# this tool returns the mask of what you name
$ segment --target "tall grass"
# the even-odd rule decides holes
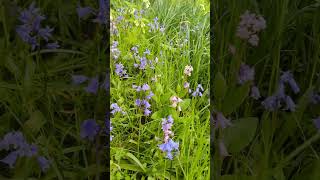
[[[320,5],[318,1],[301,0],[295,1],[280,0],[272,1],[263,0],[259,1],[218,1],[214,2],[214,45],[213,49],[214,65],[213,74],[217,77],[220,72],[227,85],[227,92],[240,88],[236,81],[240,63],[245,63],[255,68],[255,79],[253,83],[259,88],[262,96],[258,101],[249,97],[249,90],[245,93],[243,101],[231,113],[226,115],[236,126],[241,123],[239,118],[248,117],[255,117],[259,118],[256,128],[252,127],[254,132],[245,145],[238,152],[232,152],[230,156],[224,158],[220,157],[217,142],[216,146],[214,162],[215,169],[213,174],[216,179],[274,179],[278,180],[287,179],[319,179],[319,175],[316,170],[319,166],[319,142],[317,130],[312,120],[319,116],[319,105],[310,103],[310,92],[319,92],[319,61],[320,50],[319,45],[320,41],[319,37],[320,27],[319,20]],[[277,90],[281,71],[291,71],[300,88],[300,92],[296,96],[289,92],[296,104],[296,109],[293,113],[279,109],[273,112],[265,110],[261,104],[262,100],[271,95]],[[241,16],[246,10],[259,14],[264,17],[267,23],[266,29],[259,34],[260,39],[258,47],[253,47],[236,36],[236,29]],[[213,94],[214,98],[213,108],[217,111],[223,111],[220,98]],[[229,45],[233,45],[237,49],[234,56],[229,50]],[[250,130],[252,125],[247,124],[247,129],[239,132],[238,136]],[[232,149],[232,145],[227,145],[227,149]],[[237,137],[236,133],[231,134]],[[235,103],[236,99],[230,104]]]

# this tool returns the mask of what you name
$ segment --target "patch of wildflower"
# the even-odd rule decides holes
[[[158,21],[158,17],[155,17],[153,20],[153,22],[148,24],[149,28],[150,26],[149,32],[154,32],[161,31],[159,32],[164,33],[165,29],[164,25],[160,25],[160,23]]]
[[[257,46],[259,42],[259,40],[258,33],[266,28],[266,22],[264,18],[262,16],[251,13],[247,10],[245,13],[240,16],[241,20],[237,28],[237,30],[236,35],[240,38],[246,40],[253,46]]]
[[[198,84],[197,88],[196,89],[192,94],[193,97],[198,97],[196,96],[202,97],[204,90],[201,84]]]
[[[153,91],[152,93],[150,86],[148,84],[144,84],[141,86],[132,85],[132,88],[136,90],[138,92],[144,92],[144,95],[145,99],[141,99],[139,98],[135,100],[135,105],[139,107],[144,110],[144,115],[146,116],[148,116],[153,112],[149,109],[151,108],[151,104],[147,101],[149,100],[154,96]]]
[[[118,41],[113,41],[111,48],[110,52],[111,50],[111,56],[112,56],[114,60],[117,60],[119,57],[121,53],[121,52],[118,48]]]
[[[241,64],[238,75],[238,83],[242,85],[243,84],[247,82],[248,81],[253,81],[254,79],[255,72],[254,68],[252,68],[245,64]]]
[[[288,71],[285,72],[283,72],[283,73],[278,84],[278,88],[276,92],[271,96],[267,97],[262,103],[262,104],[264,107],[266,109],[270,111],[274,111],[281,107],[282,106],[281,103],[285,103],[287,105],[284,107],[284,111],[285,110],[295,111],[296,106],[294,102],[291,97],[285,94],[285,84],[288,83],[294,93],[297,94],[300,90],[295,80],[294,79],[292,74]]]
[[[123,116],[124,114],[125,116],[126,112],[122,110],[122,108],[116,103],[111,104],[111,107],[110,107],[112,111],[110,113],[114,115],[115,113],[120,112]]]
[[[6,134],[2,140],[0,142],[0,150],[4,149],[8,151],[11,149],[15,150],[11,152],[5,157],[1,160],[0,161],[6,164],[11,168],[13,168],[17,158],[22,157],[36,157],[39,165],[43,173],[44,172],[50,167],[50,161],[45,158],[46,157],[40,156],[38,154],[38,149],[36,145],[32,144],[28,144],[23,135],[20,131],[15,132],[15,131]]]
[[[164,143],[158,146],[161,151],[166,153],[166,157],[171,160],[173,160],[173,156],[172,152],[175,151],[174,154],[178,154],[177,153],[179,150],[179,143],[174,142],[171,138],[174,135],[172,131],[171,130],[173,123],[174,120],[173,119],[171,115],[170,114],[167,118],[163,118],[162,121],[162,128],[164,135]]]
[[[104,82],[100,85],[98,76],[92,77],[91,78],[83,75],[72,75],[72,84],[77,85],[79,85],[87,81],[88,81],[88,85],[83,89],[88,93],[95,94],[97,94],[99,87],[101,87],[105,89],[107,92],[108,88],[108,84],[107,82],[108,78],[106,73],[106,76]]]
[[[22,11],[19,18],[20,22],[24,24],[18,25],[16,29],[17,34],[18,34],[23,41],[31,45],[31,50],[35,50],[36,47],[40,47],[39,41],[41,38],[45,40],[47,44],[46,47],[50,49],[54,49],[59,47],[58,43],[56,42],[52,43],[48,43],[50,37],[51,38],[52,37],[52,33],[54,29],[47,26],[43,28],[42,26],[41,28],[41,22],[47,18],[39,13],[39,8],[35,8],[35,2],[31,3],[31,4],[28,9]]]
[[[81,7],[78,3],[77,11],[79,18],[82,19],[86,18],[89,14],[92,14],[96,16],[96,18],[92,21],[101,24],[107,24],[108,18],[107,14],[109,10],[107,2],[109,1],[105,0],[99,0],[99,9],[97,10],[88,6],[86,7]]]

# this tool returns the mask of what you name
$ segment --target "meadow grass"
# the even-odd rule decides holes
[[[35,5],[46,18],[42,23],[54,28],[52,39],[58,41],[60,47],[56,49],[47,49],[43,46],[33,52],[27,43],[23,42],[16,32],[16,27],[22,23],[18,20],[21,10],[28,8],[33,1],[14,1],[2,0],[0,4],[0,120],[0,135],[2,139],[5,134],[11,131],[21,131],[29,143],[37,144],[39,153],[51,161],[48,172],[42,173],[35,158],[18,158],[14,168],[10,168],[5,164],[1,162],[0,169],[0,179],[101,179],[107,171],[105,147],[104,143],[106,136],[102,131],[93,143],[80,138],[80,124],[87,119],[94,118],[100,126],[104,127],[106,107],[106,93],[101,89],[96,96],[83,91],[84,86],[76,86],[71,84],[71,77],[75,74],[83,74],[89,76],[99,75],[101,80],[105,77],[106,69],[106,47],[102,41],[103,33],[103,26],[88,20],[80,20],[76,10],[78,1],[74,0],[70,1],[59,0],[55,1],[34,1]],[[98,8],[97,2],[92,1],[85,5]],[[1,150],[0,155],[2,160],[9,151]]]
[[[272,1],[263,0],[257,1],[222,1],[218,0],[213,3],[214,24],[213,67],[214,81],[213,90],[217,85],[213,95],[213,112],[223,112],[234,126],[224,129],[215,129],[214,143],[215,149],[213,164],[214,170],[213,175],[215,179],[257,179],[261,180],[268,179],[282,180],[287,179],[320,179],[318,171],[319,165],[319,134],[312,120],[319,117],[320,106],[309,101],[311,92],[319,93],[320,35],[320,23],[319,15],[320,5],[319,1],[304,0],[290,1],[286,0]],[[275,111],[268,111],[260,104],[266,97],[271,95],[277,90],[282,72],[290,70],[301,90],[296,95],[289,90],[285,90],[292,98],[296,105],[295,112],[285,111],[281,108]],[[266,29],[259,33],[259,43],[257,47],[253,46],[236,36],[237,27],[240,21],[240,17],[246,10],[263,16],[266,21]],[[241,62],[255,68],[254,80],[242,85],[236,83]],[[254,85],[259,88],[262,97],[258,100],[251,98],[248,86]],[[225,139],[226,148],[230,154],[222,158],[218,143],[221,138]],[[237,98],[231,99],[230,93],[238,93]],[[254,121],[243,121],[248,117],[256,117]],[[230,44],[236,49],[234,55],[230,50]]]
[[[113,138],[111,142],[111,179],[209,179],[209,153],[209,121],[210,117],[209,108],[209,79],[210,75],[209,60],[210,51],[209,46],[209,1],[202,1],[156,0],[154,1],[111,1],[111,17],[116,23],[118,35],[111,35],[111,46],[114,40],[118,42],[118,48],[121,52],[119,59],[114,59],[111,52],[111,103],[117,103],[126,114],[117,113],[111,117],[112,129],[111,134]],[[158,146],[163,143],[163,133],[161,127],[161,119],[170,115],[174,118],[172,129],[174,134],[172,138],[175,142],[179,142],[179,153],[171,160],[167,159],[165,153],[161,152]],[[152,113],[148,116],[144,116],[142,110],[135,106],[135,100],[142,97],[131,85],[142,85],[146,83],[149,85],[154,95],[150,101]],[[130,49],[137,45],[140,57],[147,48],[152,53],[145,56],[150,60],[158,59],[154,69],[147,67],[144,71],[134,67],[134,63],[140,62],[133,58],[133,53]],[[198,84],[202,84],[204,91],[202,97],[193,97],[184,86],[184,82],[190,82],[190,87],[194,92]],[[164,34],[159,31],[149,32],[149,23],[153,23],[157,16],[159,24],[165,27]],[[181,104],[181,112],[171,106],[170,97],[177,96],[183,100]],[[122,63],[128,74],[127,78],[120,77],[115,71],[117,63]],[[186,65],[192,65],[193,71],[190,77],[183,74]],[[134,18],[134,11],[140,12],[141,8],[145,11],[141,18]],[[123,16],[123,20],[117,21],[117,18]],[[156,77],[157,80],[151,79]]]

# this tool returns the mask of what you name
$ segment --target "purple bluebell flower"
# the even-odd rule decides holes
[[[290,110],[291,112],[295,111],[296,106],[291,97],[290,96],[286,96],[285,101],[286,105],[285,110]]]
[[[88,77],[83,75],[72,75],[72,80],[73,84],[78,85],[88,80]]]
[[[17,33],[23,41],[31,45],[32,50],[34,50],[38,45],[39,47],[38,39],[42,38],[46,41],[48,41],[51,36],[53,29],[47,26],[45,28],[41,28],[41,22],[46,18],[39,13],[39,8],[35,8],[35,3],[33,2],[29,7],[28,9],[22,11],[20,14],[19,20],[24,24],[17,26],[16,31]]]
[[[94,137],[97,135],[100,129],[99,125],[98,125],[94,119],[87,119],[89,120],[85,120],[81,125],[80,134],[81,138],[87,138],[91,141],[93,141]]]
[[[138,54],[139,52],[138,51],[138,47],[137,46],[133,46],[131,49],[131,52],[132,50],[134,54]]]
[[[219,128],[223,129],[227,127],[232,125],[232,124],[229,119],[225,118],[225,116],[220,112],[218,112],[216,116],[216,119],[215,124],[217,128]]]
[[[37,160],[42,172],[46,172],[47,170],[48,168],[49,170],[50,165],[50,161],[46,159],[46,158],[42,156],[38,156],[37,159]]]
[[[311,103],[315,104],[319,104],[320,102],[320,95],[314,92],[312,92],[309,97],[311,102]]]
[[[201,84],[198,84],[197,88],[196,89],[192,94],[192,96],[197,97],[195,96],[200,96],[200,97],[204,94],[202,94],[204,90]]]
[[[136,99],[135,102],[136,105],[140,107],[142,105],[142,101],[140,99]]]
[[[111,104],[111,107],[112,111],[110,113],[114,115],[115,113],[120,112],[123,114],[125,114],[125,112],[121,109],[123,108],[119,107],[120,106],[116,103],[112,103],[114,104]]]
[[[13,168],[16,161],[18,157],[19,153],[19,151],[17,150],[15,151],[14,151],[8,154],[4,159],[0,160],[2,162],[8,165],[9,165],[10,168]]]
[[[141,87],[141,86],[132,85],[132,88],[136,90],[138,92],[140,92],[142,90]]]
[[[116,61],[119,57],[121,53],[121,52],[118,48],[118,41],[113,41],[113,43],[111,47],[111,54]]]
[[[143,84],[141,89],[144,91],[150,90],[150,86],[147,84]]]
[[[239,71],[238,78],[238,83],[242,85],[243,84],[248,81],[250,81],[254,80],[254,77],[255,73],[254,69],[249,67],[249,66],[245,64],[241,64]]]
[[[277,96],[273,95],[268,97],[261,103],[264,107],[264,108],[270,111],[274,111],[278,109],[278,107],[279,109],[281,105],[280,100]]]
[[[258,100],[261,96],[260,97],[260,92],[258,88],[259,87],[253,86],[251,89],[250,96],[255,99]]]
[[[92,8],[90,7],[81,7],[78,5],[77,9],[77,13],[79,17],[79,18],[83,18],[90,14],[94,12]]]
[[[146,116],[148,116],[153,112],[147,108],[144,109],[144,115]]]
[[[150,90],[149,95],[145,96],[147,97],[145,98],[150,100],[154,95],[155,94],[151,91]]]
[[[146,55],[150,55],[150,50],[148,49],[146,49],[144,53]]]
[[[320,131],[320,117],[319,117],[315,119],[313,119],[313,122],[318,131]]]
[[[179,149],[179,143],[174,142],[172,139],[169,139],[167,143],[162,143],[164,144],[159,145],[159,149],[162,151],[167,153],[166,157],[171,160],[173,159],[172,152],[174,150],[178,151]]]
[[[286,83],[288,83],[295,94],[297,94],[300,90],[300,89],[293,77],[292,73],[289,71],[285,71],[287,72],[283,72],[282,76],[280,77],[280,81]]]
[[[115,72],[118,76],[123,77],[127,77],[127,75],[126,70],[125,70],[123,65],[120,63],[114,65],[116,66]]]
[[[98,90],[99,86],[98,76],[91,78],[88,85],[85,89],[85,91],[89,93],[96,94]]]
[[[94,22],[96,22],[100,24],[107,24],[108,18],[107,14],[109,10],[107,2],[109,1],[105,0],[99,0],[99,9],[96,19],[94,19]]]
[[[38,35],[47,41],[49,40],[49,38],[53,35],[51,34],[54,29],[47,26],[44,28],[40,28],[38,34]]]

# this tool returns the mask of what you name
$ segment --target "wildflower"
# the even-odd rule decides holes
[[[311,103],[316,104],[320,103],[320,95],[314,92],[312,92],[309,97],[311,102]]]
[[[241,64],[239,71],[238,78],[238,83],[242,85],[243,84],[248,81],[250,81],[254,80],[254,76],[255,72],[254,69],[249,67],[249,66],[245,64]]]
[[[280,99],[276,96],[275,95],[267,97],[264,101],[263,100],[261,104],[265,107],[264,108],[270,111],[274,111],[278,109],[278,107],[279,109],[281,105],[280,103]]]
[[[284,110],[290,110],[291,112],[295,111],[296,106],[291,97],[290,96],[286,96],[285,100],[286,106]]]
[[[258,100],[261,96],[260,97],[260,92],[258,88],[259,87],[253,86],[251,89],[250,96],[255,99]]]
[[[50,161],[46,159],[46,158],[42,156],[38,156],[37,158],[38,164],[39,164],[42,171],[43,172],[47,171],[47,170],[50,166]]]
[[[94,19],[94,22],[96,22],[100,24],[106,24],[108,20],[107,14],[109,10],[108,7],[108,3],[107,5],[108,1],[106,0],[99,0],[99,8],[98,13],[96,19]]]
[[[111,123],[111,120],[110,122],[110,133],[112,131],[113,127]],[[114,140],[113,139],[113,136],[111,134],[110,136],[110,141]]]
[[[315,126],[317,129],[318,130],[320,130],[320,117],[319,117],[315,119],[314,118],[313,122]]]
[[[117,103],[115,103],[111,104],[111,107],[110,107],[112,110],[110,113],[114,115],[115,113],[120,112],[124,115],[125,114],[127,114],[121,109],[123,108],[119,107]]]
[[[154,95],[155,94],[151,91],[150,91],[148,96],[146,96],[146,99],[151,99]]]
[[[38,149],[36,145],[32,144],[28,144],[23,135],[20,131],[16,132],[8,132],[0,142],[0,150],[3,149],[9,150],[11,146],[12,148],[13,146],[14,151],[10,152],[6,157],[1,160],[0,161],[6,164],[11,168],[13,168],[16,161],[18,157],[30,157],[37,156],[38,158],[41,157],[41,159],[45,159],[44,157],[40,156],[38,156]],[[42,160],[39,164],[42,169],[43,173],[44,172],[43,165],[45,165],[41,162],[43,162]],[[47,163],[44,169],[48,169],[50,165]]]
[[[223,114],[220,112],[218,112],[216,116],[216,119],[215,124],[217,128],[219,128],[223,129],[227,127],[232,125],[229,119],[225,118]]]
[[[200,96],[201,97],[204,90],[201,84],[198,84],[197,88],[196,89],[192,94],[192,96],[197,97],[195,96]]]
[[[96,94],[98,90],[99,86],[98,76],[91,78],[88,85],[85,89],[86,92]]]
[[[266,23],[263,17],[259,15],[257,15],[253,13],[249,13],[249,11],[247,11],[242,15],[240,16],[241,20],[237,28],[236,36],[237,36],[242,39],[247,40],[248,40],[249,43],[254,46],[257,46],[259,42],[259,38],[257,34],[258,33],[262,30],[266,28]]]
[[[193,67],[191,65],[187,65],[186,67],[185,65],[184,74],[186,74],[184,75],[191,76],[192,70],[193,72]]]
[[[134,54],[138,54],[139,52],[138,51],[138,47],[137,46],[133,46],[131,49],[132,52],[133,50]]]
[[[19,20],[24,24],[17,26],[16,31],[17,33],[23,41],[31,45],[32,50],[34,50],[38,45],[39,47],[38,38],[43,38],[47,43],[52,34],[53,28],[51,28],[47,26],[45,28],[41,28],[41,22],[46,19],[46,18],[39,13],[39,8],[35,8],[35,2],[31,3],[28,9],[27,10],[23,10],[20,14]],[[46,46],[53,47],[50,44]],[[54,47],[57,47],[57,43],[56,46]]]
[[[287,72],[283,72],[282,76],[280,78],[280,84],[281,82],[285,83],[288,83],[295,94],[297,94],[300,90],[300,89],[293,77],[292,73],[289,71],[285,71]]]
[[[144,84],[144,86],[143,84],[141,89],[144,91],[150,90],[150,86],[148,84]]]
[[[184,100],[181,99],[177,96],[172,96],[170,99],[172,106],[173,107],[175,108],[178,107],[178,110],[181,111],[181,107],[177,105]]]
[[[125,70],[123,65],[120,63],[114,65],[116,66],[115,72],[118,76],[122,77],[126,77],[129,75],[126,74],[126,70]]]
[[[119,57],[121,53],[121,52],[118,48],[118,42],[117,41],[113,41],[113,43],[111,47],[111,54],[116,61]]]
[[[146,55],[150,55],[150,50],[149,49],[145,49],[147,50],[143,53]]]
[[[170,114],[167,118],[163,118],[162,121],[162,129],[164,133],[164,143],[160,145],[159,144],[159,149],[162,151],[167,153],[166,157],[171,160],[173,159],[172,151],[174,150],[177,151],[179,150],[179,143],[174,142],[170,137],[171,136],[173,136],[173,134],[171,130],[171,128],[173,124],[173,119],[171,115]]]
[[[81,138],[87,138],[91,141],[93,141],[94,137],[97,135],[100,129],[99,125],[98,125],[94,119],[87,119],[89,120],[85,120],[81,125],[80,134]]]
[[[187,89],[190,87],[190,84],[187,82],[184,83],[184,88]]]

